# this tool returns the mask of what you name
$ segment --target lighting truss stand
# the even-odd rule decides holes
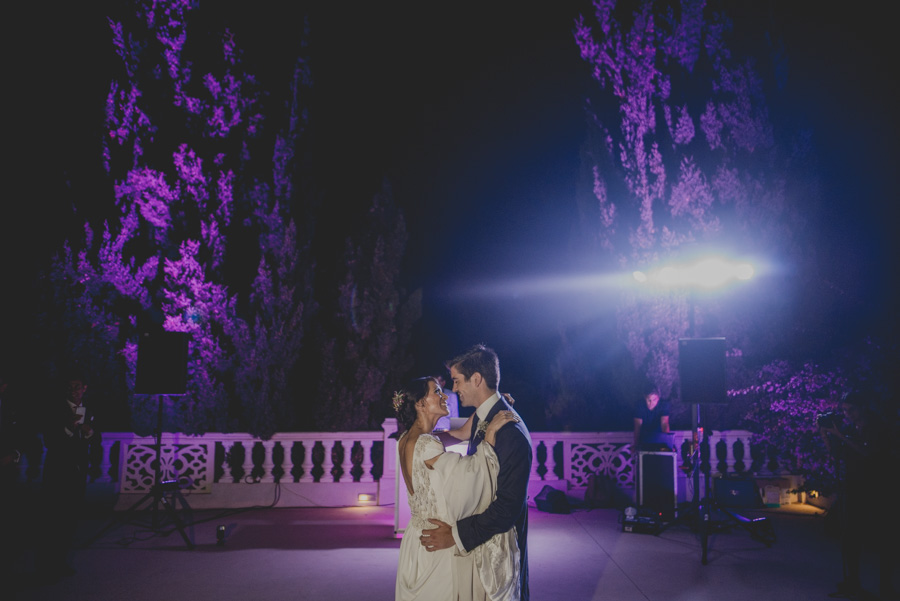
[[[160,504],[179,533],[188,549],[193,549],[195,545],[185,530],[185,525],[174,504],[177,500],[186,512],[190,513],[191,509],[187,501],[179,490],[177,480],[162,481],[161,466],[162,408],[162,395],[157,395],[158,415],[155,445],[156,455],[154,477],[154,483],[149,492],[125,511],[121,519],[114,518],[112,522],[99,531],[90,541],[88,547],[119,522],[126,523],[137,521],[137,517],[140,511],[151,510],[151,529],[157,533],[162,533],[163,520],[160,518]],[[148,501],[152,502],[147,507],[143,507]]]

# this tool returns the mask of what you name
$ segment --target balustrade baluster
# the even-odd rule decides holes
[[[113,481],[110,472],[112,467],[111,460],[111,451],[113,446],[117,441],[114,440],[110,441],[103,440],[101,443],[102,451],[102,456],[100,468],[100,476],[94,481],[96,482],[107,483]]]
[[[234,440],[226,440],[221,443],[223,447],[223,459],[221,467],[223,473],[222,478],[218,481],[223,482],[234,483],[234,478],[232,472],[232,468],[230,454],[233,450],[234,444]]]
[[[752,459],[750,449],[750,443],[751,441],[749,436],[740,436],[736,439],[742,442],[742,456],[740,460],[742,467],[742,472],[750,472],[752,465]],[[735,464],[737,466],[737,458]]]
[[[731,441],[723,435],[722,438],[726,444],[726,455],[725,459],[726,467],[726,474],[732,474],[735,472],[735,461],[734,448],[736,441],[732,439]]]
[[[533,448],[533,459],[532,463],[531,468],[530,480],[540,480],[541,478],[538,470],[539,466],[538,455],[538,449],[543,443],[542,441],[538,441]]]
[[[352,467],[352,450],[354,445],[354,441],[346,441],[341,441],[343,453],[343,458],[341,466],[342,473],[339,480],[345,482],[353,482]]]
[[[264,458],[262,466],[263,470],[263,474],[259,482],[268,483],[275,482],[274,471],[273,450],[275,445],[275,441],[270,439],[262,442],[264,450]]]
[[[313,455],[314,441],[305,440],[303,441],[304,457],[302,463],[302,467],[303,473],[298,481],[301,482],[313,482],[314,480],[312,472],[313,468]]]
[[[324,453],[324,457],[322,466],[323,470],[322,477],[320,478],[320,482],[333,482],[334,478],[332,471],[334,466],[333,459],[333,450],[335,442],[334,440],[323,440]]]
[[[544,480],[553,480],[557,479],[555,472],[555,468],[556,464],[554,455],[555,443],[556,442],[548,444],[545,440],[546,455],[546,459],[545,463],[546,471],[544,475]]]
[[[362,443],[363,455],[361,467],[362,467],[362,472],[360,478],[360,482],[373,482],[374,480],[372,473],[374,465],[372,459],[372,449],[374,444],[374,440],[363,440]]]
[[[241,444],[244,449],[244,457],[242,469],[243,473],[240,480],[245,482],[251,480],[254,465],[253,460],[253,450],[255,446],[255,441],[251,440],[249,441],[242,441]]]
[[[282,465],[283,473],[281,478],[290,483],[294,481],[294,478],[292,473],[293,469],[293,460],[292,456],[293,446],[293,441],[281,441],[281,445],[283,449],[283,456]]]
[[[715,476],[716,474],[725,475],[728,471],[728,455],[729,447],[727,438],[719,433],[710,436],[710,457],[711,475]],[[719,449],[720,442],[725,446],[725,458],[720,460]],[[720,468],[723,463],[725,466],[724,472]]]

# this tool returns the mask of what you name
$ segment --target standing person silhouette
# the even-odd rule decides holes
[[[73,545],[86,491],[89,463],[90,444],[99,437],[93,428],[93,417],[84,403],[84,396],[88,388],[84,378],[76,373],[66,378],[64,385],[64,396],[51,401],[44,430],[44,441],[47,451],[44,467],[42,491],[46,531],[42,540],[43,548],[39,550],[37,558],[39,574],[43,579],[54,582],[75,573],[68,556]]]
[[[840,525],[840,544],[842,560],[843,580],[836,584],[836,590],[828,597],[855,599],[865,595],[860,576],[862,551],[866,542],[874,543],[879,556],[880,594],[883,599],[898,598],[893,586],[893,575],[896,558],[895,541],[891,536],[897,527],[895,518],[889,518],[881,528],[873,532],[867,521],[869,506],[868,489],[897,465],[890,463],[895,436],[890,430],[895,424],[873,413],[870,400],[857,391],[843,394],[840,407],[844,419],[843,423],[830,420],[817,424],[826,448],[840,461],[838,506]]]
[[[484,512],[460,519],[453,524],[436,519],[428,519],[437,527],[423,530],[420,543],[430,552],[455,547],[460,554],[467,554],[496,535],[515,527],[520,560],[519,579],[520,598],[525,601],[529,600],[527,545],[528,519],[527,494],[533,456],[531,437],[524,423],[498,391],[500,376],[499,359],[495,351],[483,345],[477,345],[447,362],[453,384],[453,391],[457,393],[461,406],[476,407],[467,454],[474,454],[482,441],[485,427],[502,411],[512,412],[519,420],[498,431],[494,448],[499,461],[496,498]]]

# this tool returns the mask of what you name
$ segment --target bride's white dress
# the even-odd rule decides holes
[[[396,600],[446,601],[515,601],[519,599],[518,552],[515,529],[496,536],[466,555],[459,555],[455,548],[429,552],[419,543],[422,530],[435,527],[426,519],[435,518],[451,524],[463,517],[483,512],[495,497],[499,463],[491,444],[480,444],[476,453],[465,457],[453,452],[445,452],[440,439],[428,433],[419,436],[414,448],[411,477],[414,494],[408,495],[411,518],[402,539],[396,585]],[[430,470],[424,461],[443,453]]]

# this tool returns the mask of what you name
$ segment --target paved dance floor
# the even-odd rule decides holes
[[[12,596],[8,585],[2,599],[88,601],[227,601],[278,600],[357,601],[392,599],[400,540],[393,535],[393,507],[364,507],[356,508],[264,508],[236,511],[194,511],[186,533],[196,545],[190,551],[178,532],[166,524],[157,531],[141,525],[110,522],[108,513],[84,520],[79,526],[79,543],[72,560],[77,573],[53,584],[40,582],[29,573],[33,550],[26,547],[16,567],[19,583]],[[644,601],[798,601],[826,599],[842,573],[837,542],[826,536],[820,511],[806,505],[755,512],[768,517],[776,532],[777,542],[767,547],[741,528],[725,528],[711,536],[707,565],[702,565],[699,536],[686,525],[677,524],[657,534],[623,532],[619,511],[612,509],[577,509],[568,514],[549,514],[531,508],[529,543],[532,600],[539,601],[575,600]],[[864,584],[873,591],[876,585],[875,558],[867,554],[864,558]],[[217,544],[217,527],[224,526],[224,544]]]

